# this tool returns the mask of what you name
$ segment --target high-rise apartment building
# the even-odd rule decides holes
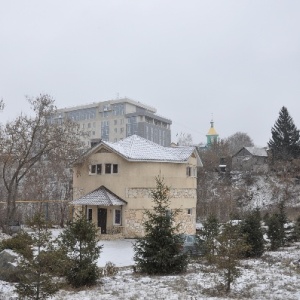
[[[88,134],[84,139],[86,146],[90,146],[101,139],[105,141],[116,142],[122,139],[135,134],[154,142],[163,146],[170,146],[171,142],[171,131],[170,126],[172,122],[171,120],[157,115],[155,108],[127,98],[121,98],[123,99],[111,100],[67,108],[58,109],[57,114],[54,118],[56,122],[60,122],[63,118],[69,118],[78,123],[81,130]]]

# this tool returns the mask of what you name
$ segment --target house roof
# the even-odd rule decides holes
[[[238,151],[234,156],[235,156],[241,151],[244,149],[246,149],[251,155],[256,156],[266,157],[268,156],[267,151],[265,148],[249,147],[244,147]]]
[[[100,187],[93,191],[85,195],[78,199],[71,201],[71,204],[76,205],[92,205],[111,206],[118,206],[125,205],[128,203],[116,195],[104,186],[100,186]]]
[[[245,149],[249,151],[253,156],[263,156],[267,157],[268,156],[267,152],[265,148],[249,147],[245,147]]]
[[[161,162],[186,163],[190,156],[193,154],[197,157],[197,165],[202,166],[201,160],[194,146],[188,146],[166,147],[160,145],[136,135],[133,135],[114,143],[108,142],[103,141],[99,144],[90,150],[86,155],[89,155],[98,151],[98,149],[104,146],[110,149],[114,152],[119,154],[127,160],[132,161]]]

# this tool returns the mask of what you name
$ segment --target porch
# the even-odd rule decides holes
[[[75,207],[75,211],[79,209],[85,212],[87,219],[94,223],[98,230],[100,235],[108,235],[113,236],[118,235],[122,236],[123,232],[123,207],[128,203],[122,199],[106,188],[107,187],[102,186],[97,189],[83,196],[78,199],[72,201],[71,204]],[[101,239],[105,237],[103,236]]]

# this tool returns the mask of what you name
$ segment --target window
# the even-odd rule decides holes
[[[186,170],[186,174],[187,176],[191,176],[191,167],[187,167]]]
[[[88,220],[91,221],[92,221],[92,210],[90,207],[88,210]]]
[[[124,127],[120,128],[120,132],[123,133],[124,132],[124,128],[122,128]]]
[[[192,215],[192,208],[188,208],[187,210],[187,214],[190,215]]]
[[[114,212],[114,225],[121,225],[121,210],[119,209],[115,209]]]
[[[113,173],[118,173],[118,165],[117,164],[113,164]]]
[[[197,171],[196,167],[187,167],[186,170],[186,175],[192,177],[197,177]]]
[[[101,174],[102,172],[102,164],[94,164],[96,165],[91,165],[90,168],[90,174],[92,175]]]
[[[114,128],[114,132],[117,133],[117,128]]]
[[[118,173],[118,164],[105,164],[105,173],[108,174],[114,173]]]
[[[117,120],[114,120],[114,125],[117,125]]]

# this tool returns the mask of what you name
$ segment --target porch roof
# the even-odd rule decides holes
[[[76,205],[90,205],[109,206],[118,206],[125,205],[128,203],[122,199],[109,190],[104,186],[100,186],[100,187],[89,193],[83,196],[78,199],[72,201],[71,204]]]

